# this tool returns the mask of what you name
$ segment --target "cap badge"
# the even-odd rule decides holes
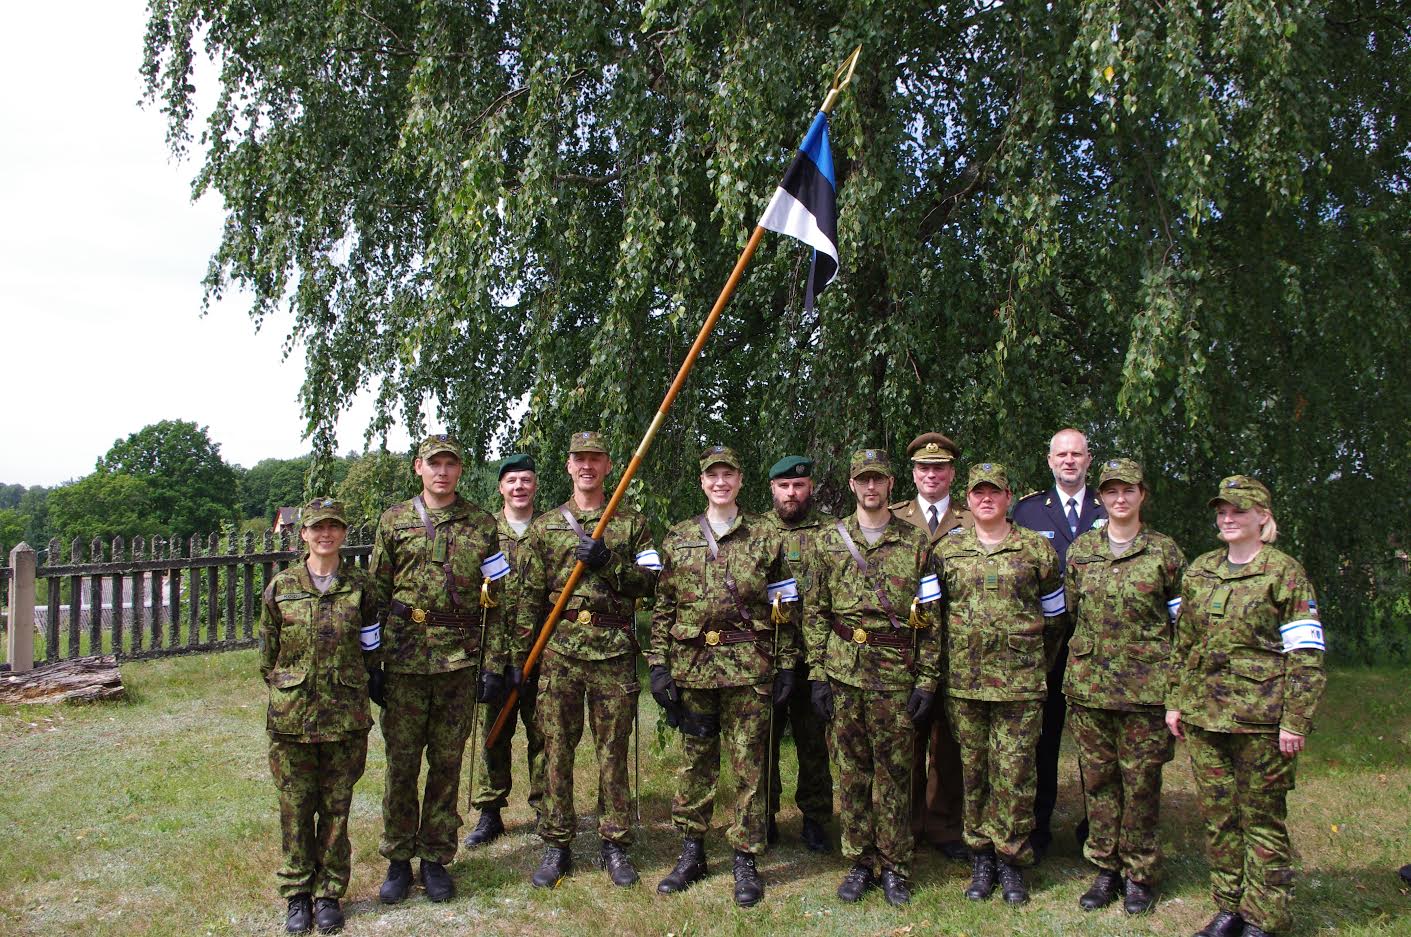
[[[870,449],[865,451],[864,455],[866,459],[876,459],[875,450]]]
[[[994,468],[992,463],[984,463],[981,467],[983,471],[990,471]]]
[[[1107,468],[1111,469],[1115,469],[1119,467],[1119,464],[1117,460],[1110,460],[1107,464]]]

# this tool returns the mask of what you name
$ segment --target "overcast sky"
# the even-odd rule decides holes
[[[201,278],[219,237],[222,214],[217,196],[190,203],[190,185],[196,162],[174,163],[165,146],[165,122],[156,108],[138,108],[145,0],[90,0],[79,4],[19,4],[8,7],[0,48],[0,280],[0,482],[51,485],[87,474],[115,440],[161,419],[183,419],[205,425],[227,461],[248,467],[265,457],[292,457],[308,450],[296,401],[304,367],[301,349],[281,362],[287,318],[270,319],[256,335],[245,298],[234,293],[201,317]],[[344,418],[339,430],[339,450],[360,449],[370,409],[364,402]],[[389,443],[405,447],[405,433]]]

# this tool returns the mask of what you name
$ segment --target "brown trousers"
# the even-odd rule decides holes
[[[934,845],[963,839],[963,780],[959,747],[956,743],[944,705],[936,705],[933,710],[933,721],[929,732],[917,733],[913,771],[912,828],[917,841]]]

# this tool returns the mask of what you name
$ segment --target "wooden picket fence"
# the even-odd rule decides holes
[[[261,592],[276,573],[302,558],[302,545],[295,534],[266,531],[258,543],[253,533],[168,538],[96,539],[86,544],[77,539],[67,545],[52,539],[42,560],[33,568],[36,587],[34,666],[95,654],[110,654],[130,659],[248,647],[255,642]],[[343,549],[343,556],[366,568],[370,557],[373,528],[353,526]],[[0,554],[0,607],[8,608],[10,594],[25,594],[16,581],[21,572],[11,568],[9,552]]]

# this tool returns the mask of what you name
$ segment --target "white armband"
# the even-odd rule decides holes
[[[509,574],[511,568],[507,558],[502,551],[498,551],[487,558],[479,565],[483,577],[492,581],[496,581]]]
[[[648,548],[636,554],[635,559],[636,565],[655,571],[659,571],[663,568],[660,556],[655,548]]]
[[[923,604],[939,600],[941,596],[941,587],[937,574],[928,574],[921,578],[916,594],[916,601]]]
[[[1041,597],[1042,612],[1045,617],[1054,617],[1066,613],[1066,600],[1063,586]]]
[[[1179,614],[1182,602],[1181,597],[1177,596],[1166,603],[1169,618],[1172,623],[1176,622]]]
[[[768,584],[767,589],[768,600],[772,604],[776,598],[782,602],[798,602],[799,596],[796,579],[792,577],[778,582]]]
[[[363,651],[368,652],[379,649],[381,645],[381,624],[375,623],[371,625],[360,628],[360,644]]]
[[[1324,632],[1320,622],[1314,619],[1300,619],[1280,626],[1284,654],[1301,649],[1325,650]]]

